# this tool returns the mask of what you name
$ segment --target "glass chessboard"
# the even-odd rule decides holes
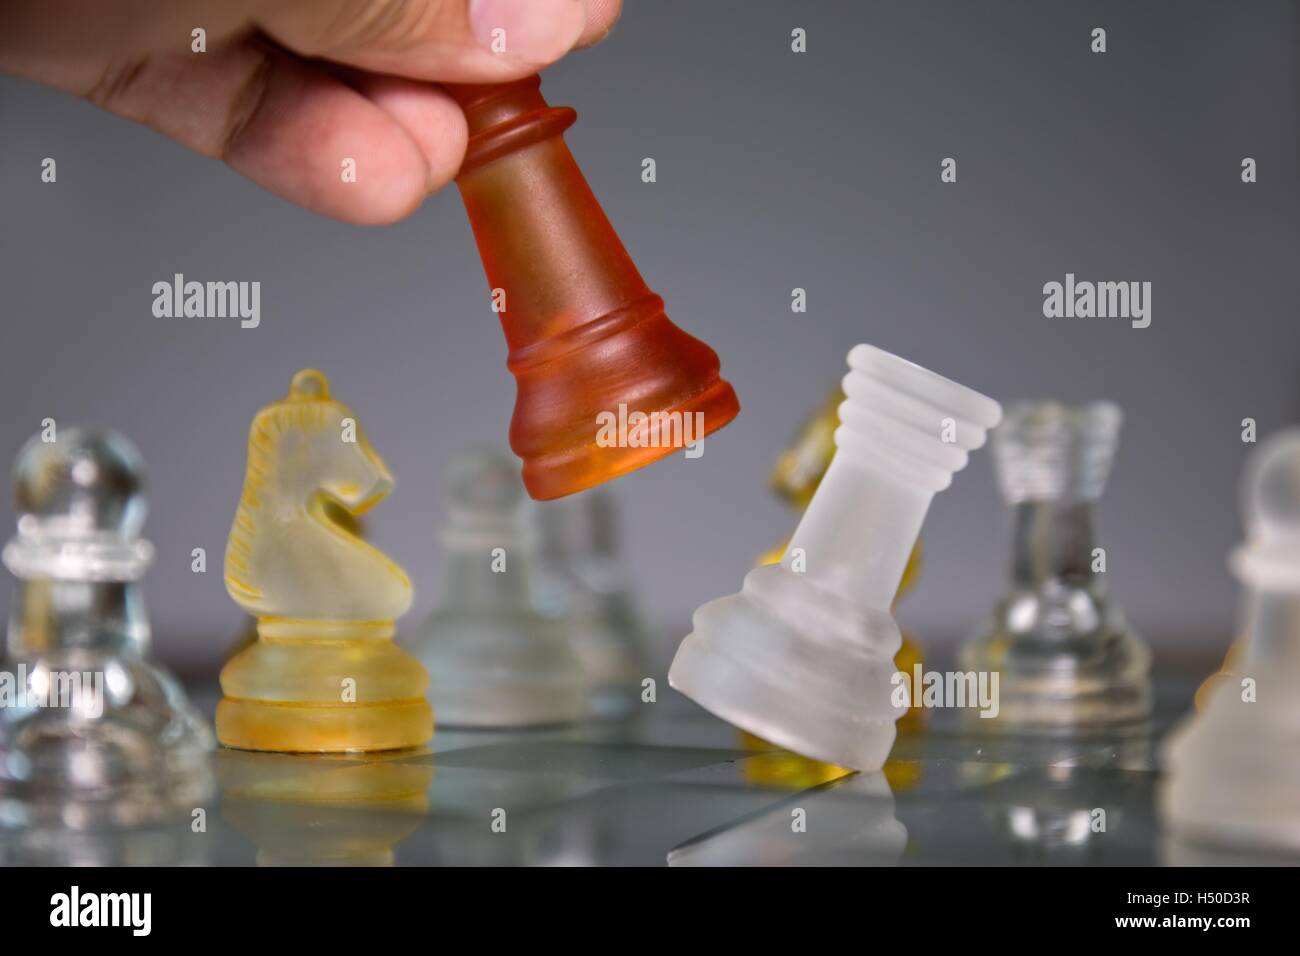
[[[429,748],[388,754],[308,756],[222,750],[214,756],[214,797],[188,824],[105,835],[33,831],[14,835],[0,852],[8,863],[387,865],[874,865],[987,864],[1019,865],[1231,862],[1209,850],[1173,844],[1162,836],[1155,807],[1160,739],[1190,707],[1195,679],[1167,676],[1156,681],[1157,711],[1151,724],[1122,736],[1077,739],[971,735],[950,711],[932,710],[920,727],[905,722],[883,772],[856,775],[779,750],[740,732],[671,692],[631,720],[522,732],[438,730]],[[216,699],[199,691],[195,701],[210,710]]]

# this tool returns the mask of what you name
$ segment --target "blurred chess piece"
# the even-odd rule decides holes
[[[802,424],[792,442],[780,455],[770,477],[771,489],[792,507],[802,513],[810,503],[835,454],[834,434],[840,425],[839,407],[847,397],[838,382],[827,398],[811,417]],[[782,545],[776,553],[774,563],[778,562],[785,549]]]
[[[1118,447],[1122,415],[1119,407],[1106,401],[1076,407],[1045,401],[1013,405],[991,439],[995,463],[1004,496],[1013,507],[1015,523],[1011,591],[997,606],[981,634],[962,649],[961,667],[967,671],[1000,673],[1000,704],[998,717],[973,723],[1038,732],[1090,732],[1145,720],[1151,711],[1150,654],[1144,642],[1125,626],[1119,610],[1107,601],[1103,579],[1106,558],[1094,535],[1094,513]]]
[[[855,865],[896,866],[906,848],[908,832],[895,816],[895,805],[888,781],[881,772],[843,775],[837,779],[740,822],[689,841],[668,853],[668,866],[836,866]]]
[[[681,643],[669,674],[670,684],[712,713],[761,738],[807,757],[856,770],[879,770],[895,739],[895,723],[907,708],[895,703],[895,656],[902,638],[889,610],[933,496],[947,486],[1002,415],[998,402],[875,347],[860,344],[850,352],[836,453],[780,564],[751,569],[740,592],[708,603],[695,612],[693,632]]]
[[[1231,568],[1242,585],[1241,612],[1244,641],[1238,680],[1221,682],[1204,708],[1176,729],[1164,746],[1166,775],[1160,793],[1161,810],[1175,836],[1190,843],[1300,854],[1300,668],[1300,429],[1289,429],[1269,439],[1249,456],[1241,490],[1247,539],[1232,555]]]
[[[126,438],[114,432],[60,428],[56,440],[31,439],[20,452],[13,472],[18,533],[3,550],[4,563],[18,580],[13,598],[5,653],[0,659],[0,826],[66,829],[148,825],[189,813],[211,794],[211,732],[190,707],[178,682],[147,656],[151,633],[139,582],[152,557],[152,547],[140,537],[146,510],[140,456]]]
[[[620,718],[637,706],[646,669],[644,626],[628,589],[621,559],[616,506],[611,494],[600,488],[536,506],[540,545],[535,577],[538,608],[566,628],[580,661],[586,682],[589,714],[597,718]]]
[[[523,461],[523,480],[532,498],[550,499],[580,491],[632,471],[681,449],[683,428],[691,429],[689,443],[726,425],[740,410],[733,388],[719,376],[719,359],[710,347],[679,329],[666,316],[662,299],[649,290],[595,198],[561,135],[577,119],[573,109],[549,107],[534,76],[501,85],[444,85],[465,111],[469,130],[468,149],[457,180],[506,338],[517,395],[509,443]],[[615,444],[601,441],[600,415],[670,416],[677,434],[670,441],[644,421]]]
[[[441,603],[411,640],[411,649],[430,672],[430,697],[444,726],[500,727],[556,724],[577,720],[585,706],[584,674],[565,627],[536,609],[532,584],[537,543],[516,462],[504,453],[476,452],[456,459],[449,470],[448,515],[442,537],[446,560]]]
[[[432,763],[377,755],[358,757],[340,754],[309,754],[289,755],[224,751],[217,758],[217,772],[222,792],[222,816],[256,845],[258,866],[388,866],[394,863],[396,845],[420,828],[428,803],[426,793],[436,774]]]
[[[1235,640],[1230,646],[1218,670],[1206,678],[1195,692],[1194,705],[1197,711],[1204,711],[1220,685],[1225,683],[1236,685],[1242,676],[1242,662],[1246,653],[1241,641]]]
[[[250,432],[247,475],[226,551],[225,582],[232,599],[257,620],[259,640],[227,663],[220,676],[224,696],[217,708],[217,735],[222,744],[240,749],[289,752],[330,752],[396,749],[420,745],[432,737],[432,715],[424,696],[427,679],[418,662],[392,642],[395,620],[409,608],[412,587],[404,571],[392,560],[333,520],[323,503],[327,499],[357,515],[389,495],[394,481],[349,408],[331,397],[326,377],[309,368],[294,375],[287,398],[266,406],[255,417]]]
[[[840,424],[839,407],[847,397],[837,384],[824,404],[800,428],[794,440],[780,455],[770,479],[771,486],[776,494],[801,513],[807,506],[824,476],[835,453],[834,433]],[[901,673],[914,674],[916,666],[923,666],[924,660],[920,645],[909,631],[903,630],[901,646],[895,657],[895,665]],[[891,611],[895,611],[901,599],[915,587],[922,561],[922,541],[918,538],[906,564]],[[897,725],[900,732],[917,729],[924,725],[926,710],[919,701],[914,701]],[[763,554],[759,564],[779,564],[788,544],[788,540]]]

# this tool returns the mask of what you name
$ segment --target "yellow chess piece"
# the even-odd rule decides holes
[[[792,443],[779,456],[770,480],[773,491],[800,512],[807,507],[818,487],[835,453],[834,434],[840,423],[838,409],[846,396],[838,384],[816,412],[801,427]],[[921,648],[909,632],[903,631],[901,647],[895,657],[895,665],[902,673],[913,674],[915,665],[924,664]],[[918,538],[906,565],[894,601],[894,607],[915,586],[921,566],[922,544]],[[900,732],[914,729],[924,722],[925,710],[919,704],[914,704],[897,724]],[[788,541],[762,554],[758,564],[778,564],[785,552]]]
[[[742,762],[746,779],[757,785],[770,788],[801,791],[824,784],[856,772],[790,752],[743,730],[738,730],[738,739],[742,748],[755,752],[755,756]],[[921,778],[921,764],[916,761],[901,761],[890,759],[881,768],[892,793],[902,793],[915,787]]]
[[[362,518],[349,512],[331,500],[326,499],[323,503],[326,512],[331,520],[349,532],[361,538],[365,538],[365,528]],[[251,615],[246,615],[244,623],[234,641],[224,655],[223,661],[229,661],[241,652],[256,643],[258,638],[257,619]]]
[[[851,770],[799,755],[776,746],[746,731],[738,730],[738,738],[742,748],[755,752],[755,756],[744,761],[744,773],[747,780],[758,785],[778,789],[803,790],[820,785],[855,772]]]
[[[1214,693],[1223,683],[1240,681],[1244,653],[1241,641],[1234,641],[1230,646],[1219,669],[1204,680],[1194,695],[1194,707],[1199,712],[1204,711]]]
[[[232,599],[257,620],[257,641],[227,662],[221,674],[222,699],[215,714],[219,742],[240,749],[286,752],[333,752],[387,750],[420,745],[432,737],[432,712],[424,696],[429,679],[420,662],[392,642],[396,619],[410,607],[412,586],[401,567],[332,517],[332,505],[357,516],[391,493],[394,481],[347,406],[331,398],[326,376],[307,368],[293,377],[287,398],[264,407],[254,418],[249,437],[247,475],[226,551],[225,582]]]

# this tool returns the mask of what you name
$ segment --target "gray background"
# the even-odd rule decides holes
[[[1224,556],[1241,535],[1234,488],[1245,453],[1239,422],[1251,415],[1264,435],[1300,418],[1294,281],[1297,270],[1297,9],[1294,3],[653,2],[628,0],[623,20],[606,42],[556,65],[544,77],[548,99],[580,111],[567,139],[625,243],[675,321],[716,348],[744,409],[695,462],[676,457],[618,481],[630,576],[669,654],[696,604],[735,589],[755,556],[790,531],[794,517],[766,490],[773,459],[839,376],[849,346],[867,340],[1001,398],[1115,399],[1127,410],[1124,444],[1100,514],[1113,594],[1165,655],[1217,651],[1231,634],[1236,594]],[[242,624],[221,583],[220,558],[242,481],[247,425],[258,406],[283,395],[292,371],[309,364],[325,369],[399,479],[396,494],[370,513],[372,538],[408,568],[418,591],[408,627],[434,605],[441,560],[435,539],[445,463],[464,446],[504,440],[514,397],[502,339],[457,193],[445,190],[403,224],[375,229],[339,224],[298,209],[149,131],[32,84],[0,79],[0,456],[10,456],[44,419],[116,426],[138,442],[151,469],[151,536],[159,555],[146,583],[160,654],[190,672],[214,667]],[[984,451],[930,510],[925,575],[898,615],[931,648],[959,641],[988,609],[1006,578],[1008,526]],[[1083,279],[1152,281],[1153,325],[1139,332],[1121,320],[1046,320],[1040,288],[1070,270]],[[154,319],[151,286],[177,272],[199,280],[261,280],[262,327],[245,331],[233,320]],[[1089,30],[1108,28],[1109,53],[1089,53]],[[939,161],[958,158],[959,183],[940,184]],[[209,574],[190,573],[190,550],[208,548]],[[1241,157],[1258,159],[1260,182],[1240,183]],[[809,313],[790,313],[793,286],[808,288]],[[792,27],[808,29],[809,53],[789,52]],[[58,184],[38,181],[44,156],[58,159]],[[657,159],[658,183],[640,183],[640,161]]]

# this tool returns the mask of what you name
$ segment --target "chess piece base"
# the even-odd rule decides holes
[[[82,712],[82,705],[23,708],[0,707],[0,827],[56,827],[73,829],[151,825],[185,813],[208,798],[213,785],[208,753],[214,747],[210,731],[190,708],[179,685],[164,671],[139,658],[125,658],[86,649],[70,648],[58,653],[20,662],[29,679],[36,674],[104,675],[99,715]],[[7,659],[0,669],[15,672],[20,663]]]
[[[1195,845],[1239,848],[1286,854],[1300,854],[1300,805],[1295,798],[1300,786],[1300,704],[1286,686],[1265,687],[1266,677],[1258,677],[1258,699],[1243,702],[1240,682],[1223,683],[1202,710],[1172,734],[1165,746],[1166,777],[1159,794],[1162,813],[1176,837]]]
[[[445,685],[435,685],[433,692],[439,708],[440,720],[443,726],[468,728],[535,727],[572,723],[583,715],[584,697],[567,686],[556,690],[525,682],[453,687]]]
[[[855,770],[880,770],[892,746],[898,720],[905,708],[893,706],[893,657],[902,639],[891,615],[871,609],[833,607],[837,598],[806,583],[804,577],[777,565],[752,569],[741,592],[705,604],[695,612],[693,631],[681,644],[669,673],[669,684],[713,714],[758,737],[803,756]]]
[[[596,619],[569,618],[568,622],[572,643],[586,681],[587,689],[586,715],[598,720],[616,720],[627,716],[638,704],[644,672],[639,651],[626,630],[616,628]],[[627,627],[636,627],[629,620]]]
[[[981,718],[970,721],[985,730],[1002,730],[1012,726],[1019,733],[1070,734],[1116,728],[1145,721],[1151,714],[1150,654],[1144,643],[1129,631],[1111,630],[1100,636],[1054,641],[1033,636],[1021,637],[997,633],[981,638],[963,650],[960,664],[964,671],[999,673],[998,714],[992,719]],[[966,716],[980,717],[978,710]]]
[[[548,453],[532,453],[514,440],[512,435],[512,445],[523,457],[522,476],[530,496],[538,500],[550,500],[579,492],[622,476],[670,455],[683,451],[683,446],[668,444],[653,447],[607,446],[595,443],[583,444]],[[739,404],[732,385],[719,379],[705,391],[671,408],[645,410],[646,415],[654,412],[684,422],[702,413],[703,435],[696,436],[691,440],[706,437],[729,423],[739,413]],[[614,414],[616,407],[606,410]]]
[[[217,736],[224,746],[243,750],[304,753],[327,753],[405,749],[426,743],[432,736],[433,713],[425,699],[394,701],[378,704],[301,705],[225,698],[217,705],[216,720]]]
[[[582,667],[565,632],[551,620],[531,613],[460,611],[432,615],[413,650],[430,674],[429,696],[444,727],[527,727],[570,723],[582,717],[586,703]]]
[[[393,750],[419,746],[433,736],[433,713],[424,695],[428,680],[419,662],[388,639],[391,625],[369,638],[268,638],[268,632],[286,625],[262,621],[259,641],[236,656],[222,669],[221,684],[224,696],[216,711],[217,739],[225,746],[245,750],[314,753]]]
[[[596,721],[621,721],[632,716],[640,700],[640,684],[638,679],[634,686],[612,685],[592,687],[588,689],[585,716]]]

